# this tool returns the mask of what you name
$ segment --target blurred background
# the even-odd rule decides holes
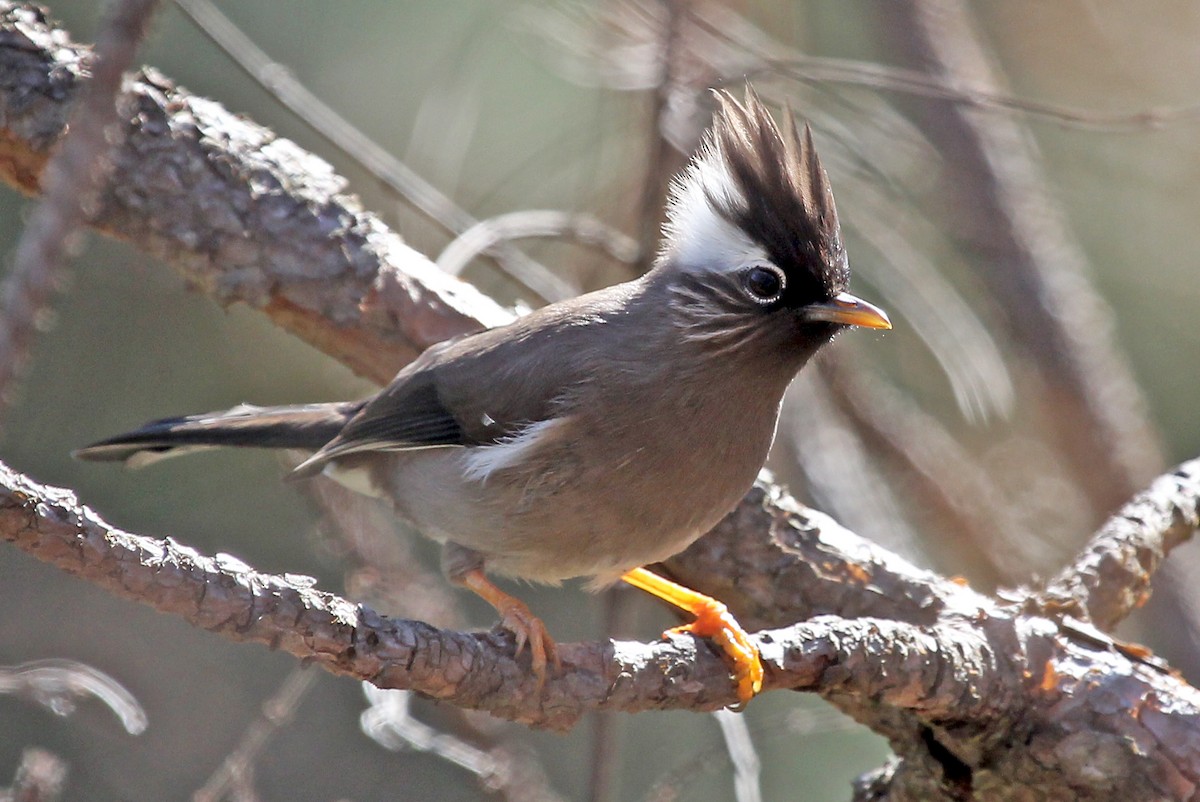
[[[752,84],[777,109],[785,103],[810,121],[835,190],[854,272],[854,291],[892,312],[894,332],[848,334],[792,388],[770,466],[797,496],[922,565],[966,578],[980,591],[1032,582],[1055,571],[1114,508],[1166,466],[1200,453],[1195,407],[1200,362],[1196,257],[1200,196],[1196,101],[1200,90],[1200,7],[1175,3],[1009,2],[1001,4],[822,2],[427,2],[218,2],[234,26],[344,119],[458,205],[458,214],[428,215],[324,137],[304,117],[284,108],[177,5],[165,2],[140,58],[197,94],[213,98],[328,159],[361,197],[421,251],[437,259],[466,223],[535,209],[567,212],[568,233],[518,243],[538,266],[474,257],[461,240],[445,257],[504,305],[530,305],[635,276],[651,259],[664,190],[709,121],[707,86]],[[8,547],[0,550],[0,665],[50,659],[78,661],[112,678],[146,711],[146,732],[132,736],[103,704],[0,694],[0,785],[33,745],[57,754],[68,770],[65,800],[209,798],[349,800],[568,799],[846,799],[849,780],[885,760],[887,744],[813,698],[772,692],[731,723],[693,714],[647,714],[588,722],[566,736],[540,733],[396,696],[369,701],[355,682],[297,669],[292,658],[223,640],[82,583]],[[491,610],[436,581],[436,551],[419,539],[400,547],[376,511],[338,498],[315,499],[278,480],[283,468],[271,455],[213,453],[135,473],[70,461],[71,449],[156,417],[232,406],[350,398],[372,388],[245,308],[220,309],[133,248],[90,236],[4,421],[0,456],[43,482],[71,487],[117,527],[239,557],[260,570],[315,575],[323,588],[444,625],[491,626]],[[520,590],[560,640],[655,636],[670,618],[630,592],[590,596],[574,586]],[[1186,548],[1173,555],[1150,606],[1121,633],[1158,649],[1194,682],[1200,674],[1200,601]],[[57,0],[50,7],[76,41],[91,41],[103,11],[96,2]],[[31,201],[0,187],[0,247],[9,259]],[[726,743],[744,743],[747,731],[759,763],[735,772]],[[518,214],[484,230],[501,234],[545,221]],[[230,755],[250,758],[233,782],[221,784],[220,767]],[[269,699],[291,719],[275,728],[262,720]],[[389,532],[369,542],[345,536],[346,520],[364,532]],[[360,727],[365,709],[388,726]],[[264,733],[261,749],[238,746]]]

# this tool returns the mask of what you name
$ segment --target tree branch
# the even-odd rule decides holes
[[[767,667],[767,688],[818,691],[855,718],[889,737],[899,757],[873,787],[894,798],[951,799],[973,794],[1015,799],[1035,786],[1058,798],[1183,799],[1200,784],[1200,697],[1179,678],[1023,607],[1024,594],[1006,606],[927,571],[922,571],[801,506],[764,480],[716,530],[666,566],[693,587],[721,596],[757,634]],[[439,273],[351,197],[327,165],[267,131],[146,71],[132,83],[121,108],[129,129],[93,224],[165,259],[220,303],[244,301],[366,375],[381,381],[432,341],[509,317],[476,291]],[[403,688],[541,727],[568,727],[587,710],[715,709],[734,701],[726,664],[702,642],[684,636],[651,645],[613,641],[563,645],[564,670],[539,691],[508,635],[449,632],[416,622],[386,619],[367,608],[313,588],[308,578],[264,575],[228,556],[206,557],[170,541],[156,541],[111,528],[66,490],[43,487],[7,468],[0,468],[0,535],[19,547],[88,580],[233,639],[256,641],[382,687]],[[82,81],[82,52],[32,7],[0,3],[0,175],[31,192]],[[1111,523],[1070,570],[1097,578],[1077,580],[1066,572],[1046,592],[1108,624],[1144,595],[1162,553],[1194,531],[1200,488],[1192,462],[1165,492],[1153,489],[1118,523]]]
[[[0,296],[0,399],[8,395],[12,385],[28,359],[28,353],[75,234],[111,167],[107,155],[114,146],[113,138],[119,130],[116,100],[122,81],[143,38],[157,0],[127,0],[111,3],[91,62],[95,73],[75,110],[72,131],[49,164],[42,186],[43,197],[28,221],[16,250],[12,270],[5,278]]]
[[[1200,525],[1200,460],[1192,460],[1179,466],[1172,472],[1160,477],[1112,516],[1090,540],[1081,553],[1030,599],[1040,613],[1057,617],[1068,615],[1090,621],[1107,633],[1149,598],[1151,580],[1168,553],[1191,538]]]
[[[1089,793],[1122,793],[1133,799],[1159,798],[1200,780],[1200,760],[1190,745],[1200,738],[1200,693],[1177,678],[1093,641],[1074,638],[1050,621],[991,604],[972,619],[949,613],[924,626],[886,619],[825,616],[755,635],[767,668],[766,688],[817,691],[863,722],[892,738],[902,774],[921,766],[921,782],[944,782],[951,766],[974,768],[973,788],[1022,780]],[[735,701],[725,665],[719,656],[690,637],[652,644],[611,641],[561,645],[564,671],[550,678],[541,692],[506,634],[448,632],[418,622],[387,619],[365,607],[314,589],[306,577],[264,575],[228,556],[205,557],[170,540],[159,541],[113,529],[66,490],[41,486],[3,465],[0,470],[0,536],[32,554],[102,586],[230,638],[261,643],[379,687],[408,689],[524,723],[553,728],[568,728],[589,710],[715,709]],[[853,534],[813,529],[813,519],[782,518],[783,528],[802,532],[865,579],[876,565],[853,561],[833,545],[857,546]],[[879,570],[874,576],[889,583],[908,570]],[[1200,486],[1191,485],[1191,504],[1200,499]],[[1112,716],[1114,710],[1136,710],[1136,716]],[[873,595],[862,587],[846,595]]]
[[[129,79],[121,104],[124,144],[113,153],[113,180],[96,205],[90,224],[171,264],[190,282],[224,305],[239,301],[261,310],[281,326],[380,384],[430,344],[461,333],[506,322],[512,316],[469,285],[444,275],[361,205],[326,162],[212,101],[195,97],[151,69]],[[86,80],[86,48],[75,44],[34,5],[0,2],[0,178],[33,193],[49,152],[63,134],[69,110]]]
[[[560,646],[565,671],[549,680],[540,695],[528,667],[512,656],[513,641],[505,634],[469,634],[438,629],[419,622],[385,618],[368,608],[313,588],[308,577],[266,575],[225,554],[209,558],[169,539],[157,540],[114,529],[66,489],[43,486],[0,463],[0,536],[33,555],[103,587],[231,639],[261,643],[379,687],[416,690],[463,707],[485,710],[509,719],[554,728],[570,727],[588,710],[717,709],[737,701],[723,659],[688,636],[650,645],[615,641]],[[945,681],[965,673],[998,676],[984,667],[988,651],[970,629],[936,635],[897,621],[827,617],[756,636],[769,671],[766,686],[847,693],[898,703],[928,700],[942,694],[955,699],[965,690]],[[960,646],[947,652],[963,664],[957,671],[930,659],[947,636]],[[920,671],[898,671],[909,662]]]

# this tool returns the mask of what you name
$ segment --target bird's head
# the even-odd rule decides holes
[[[744,102],[721,90],[715,94],[720,105],[712,126],[696,156],[672,187],[662,248],[655,270],[670,289],[671,312],[686,339],[721,351],[740,350],[742,346],[790,349],[801,362],[844,327],[891,328],[885,312],[847,293],[850,274],[829,179],[819,161],[808,126],[799,134],[789,113],[779,127],[758,97],[748,88]]]

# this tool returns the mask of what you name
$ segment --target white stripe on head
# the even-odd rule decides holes
[[[745,207],[745,200],[715,148],[706,145],[680,177],[672,183],[666,221],[662,258],[684,269],[733,270],[768,259],[765,251],[717,210],[714,203],[727,208]]]

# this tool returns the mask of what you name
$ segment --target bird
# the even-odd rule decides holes
[[[365,400],[273,407],[241,405],[225,411],[162,419],[77,450],[76,458],[139,466],[188,452],[224,446],[303,450],[308,455],[289,475],[294,480],[324,474],[359,492],[385,500],[421,533],[440,543],[444,576],[490,602],[515,640],[516,657],[529,647],[531,671],[541,689],[549,666],[562,670],[556,642],[529,606],[491,581],[491,575],[552,584],[583,576],[593,590],[624,580],[695,616],[691,622],[662,634],[687,632],[714,640],[731,663],[731,679],[741,707],[762,689],[764,671],[756,645],[724,604],[646,569],[684,550],[718,523],[749,490],[769,454],[785,390],[803,365],[846,328],[891,329],[886,312],[848,292],[850,273],[829,178],[819,159],[808,124],[799,132],[788,108],[779,124],[749,85],[743,99],[717,89],[714,118],[693,158],[671,184],[659,248],[651,268],[636,279],[541,307],[509,323],[435,344],[398,372],[390,384]]]

